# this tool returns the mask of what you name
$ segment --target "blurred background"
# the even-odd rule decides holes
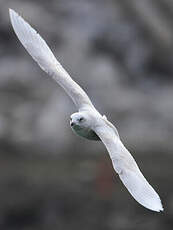
[[[69,230],[102,230],[169,229],[173,229],[173,195],[172,191],[173,163],[173,8],[172,0],[54,0],[45,1],[37,0],[0,0],[0,228],[4,230],[45,230],[50,229]],[[87,92],[97,109],[109,119],[118,129],[122,140],[133,155],[145,176],[160,195],[165,209],[164,213],[155,213],[140,206],[129,194],[113,170],[109,156],[102,143],[85,140],[73,134],[69,125],[69,116],[77,110],[71,100],[61,88],[41,70],[24,49],[13,32],[9,19],[8,11],[9,7],[17,11],[32,25],[36,28],[50,46],[57,58],[71,75]]]

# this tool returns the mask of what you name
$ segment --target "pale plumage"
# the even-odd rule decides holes
[[[10,9],[10,17],[13,28],[18,38],[29,53],[42,69],[64,88],[67,93],[72,99],[76,106],[79,112],[71,115],[71,126],[74,125],[73,130],[85,138],[96,140],[100,139],[104,144],[108,151],[113,164],[113,167],[118,174],[123,183],[134,198],[138,202],[145,207],[151,210],[159,212],[163,210],[162,204],[158,195],[144,177],[138,167],[134,159],[127,149],[124,146],[121,141],[118,133],[115,127],[108,121],[106,117],[101,115],[92,104],[89,98],[82,88],[75,82],[72,79],[57,60],[46,43],[34,29],[20,16],[14,11]]]

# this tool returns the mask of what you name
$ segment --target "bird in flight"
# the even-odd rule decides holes
[[[159,196],[153,188],[147,181],[141,172],[135,160],[123,144],[117,130],[114,125],[98,112],[83,89],[74,81],[57,60],[46,43],[38,33],[20,16],[13,10],[9,8],[9,12],[12,26],[18,38],[27,51],[43,70],[59,84],[66,92],[70,96],[77,108],[78,112],[74,113],[70,116],[70,124],[73,131],[80,136],[81,136],[90,140],[102,141],[106,148],[111,158],[114,169],[119,176],[122,182],[135,200],[148,209],[158,212],[163,211],[163,208]]]

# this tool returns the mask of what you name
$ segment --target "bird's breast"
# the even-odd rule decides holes
[[[100,139],[96,133],[91,129],[87,128],[84,128],[80,126],[76,125],[75,125],[71,127],[74,132],[78,135],[87,139],[91,140],[100,141]]]

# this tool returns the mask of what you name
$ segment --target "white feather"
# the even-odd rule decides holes
[[[116,172],[118,173],[121,180],[135,200],[145,207],[151,210],[159,212],[159,211],[163,211],[163,207],[162,206],[161,201],[158,195],[152,187],[147,181],[141,172],[132,156],[122,143],[115,131],[110,127],[106,125],[102,125],[95,128],[95,131],[105,145],[108,151],[112,161],[113,166]]]
[[[94,111],[95,109],[91,102],[89,98],[82,88],[74,81],[72,79],[69,75],[57,60],[50,49],[46,43],[36,31],[20,16],[13,10],[9,8],[9,12],[12,25],[15,32],[20,41],[29,53],[42,69],[58,82],[65,90],[70,97],[71,97],[73,101],[76,105],[79,110],[81,111],[87,108],[92,108]]]

